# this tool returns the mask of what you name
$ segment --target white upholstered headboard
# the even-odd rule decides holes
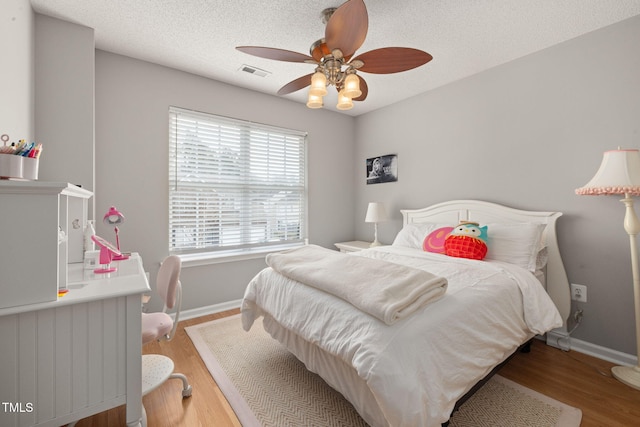
[[[545,224],[545,228],[542,238],[547,247],[548,259],[546,270],[546,282],[547,292],[557,307],[564,322],[563,330],[566,330],[567,320],[570,314],[570,287],[557,242],[556,229],[556,221],[563,213],[553,212],[526,211],[511,208],[493,203],[474,200],[455,200],[436,204],[426,208],[411,210],[401,210],[403,217],[403,224],[427,222],[456,224],[460,221],[471,221],[481,223],[520,223],[524,222]]]

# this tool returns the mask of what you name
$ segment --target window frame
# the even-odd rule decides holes
[[[168,113],[169,132],[168,143],[168,223],[167,232],[169,253],[179,256],[187,266],[263,257],[267,253],[308,244],[308,134],[305,132],[171,106]],[[204,208],[197,207],[197,191],[201,191],[204,199],[223,191],[235,208],[229,218],[236,218],[237,225],[224,225],[223,197],[215,195],[208,204],[216,206],[218,213],[213,218],[219,223],[213,230],[197,226],[198,221],[209,221],[206,204]],[[233,228],[237,235],[227,241],[237,243],[231,246],[202,243],[206,231],[222,237],[226,226],[227,233]],[[273,157],[284,162],[281,169],[276,169],[282,176],[273,179],[272,166],[261,163],[271,161],[271,152],[283,151],[292,150],[294,154],[289,160],[286,154],[277,154]],[[238,134],[233,136],[231,141],[221,136],[217,137],[198,129],[211,127],[229,129]],[[293,207],[293,215],[288,211],[280,217],[268,212],[256,213],[255,204],[260,205],[259,211],[268,210],[266,206],[271,201],[277,210]],[[220,148],[222,144],[228,144],[240,154],[225,164]],[[176,224],[181,218],[178,210],[191,210],[186,231],[178,232]],[[187,235],[192,231],[193,247],[177,244],[178,234]],[[183,204],[175,203],[174,198],[192,190],[193,198],[187,198]],[[265,147],[270,160],[253,160],[256,153],[264,154]],[[285,222],[284,226],[279,224],[275,231],[270,231],[269,222]],[[188,179],[185,170],[192,167],[199,171]],[[216,157],[207,157],[197,149],[214,151]],[[292,220],[295,238],[289,239],[287,234]],[[275,199],[284,197],[292,200],[286,203],[279,203]],[[264,234],[264,240],[253,236],[253,229],[257,229],[257,234]],[[182,132],[186,129],[190,130],[191,140]],[[283,233],[285,240],[277,240],[277,236]],[[188,124],[181,123],[181,118],[193,122]],[[295,178],[292,185],[287,176]],[[190,151],[186,157],[179,154]],[[212,171],[216,178],[206,174]],[[231,174],[228,167],[234,167]]]

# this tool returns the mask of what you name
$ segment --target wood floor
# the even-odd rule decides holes
[[[529,354],[518,354],[501,369],[500,375],[569,405],[580,408],[583,414],[581,427],[627,427],[640,425],[640,392],[621,383],[611,377],[610,370],[612,364],[574,351],[566,352],[548,346],[536,339]],[[238,310],[229,311],[180,322],[174,341],[147,344],[142,351],[146,353],[162,353],[174,359],[177,371],[186,374],[193,387],[193,396],[182,400],[181,393],[181,380],[169,380],[164,385],[143,398],[150,427],[169,427],[184,426],[222,427],[241,426],[199,356],[185,332],[183,327],[224,317],[238,312]],[[76,427],[108,427],[125,425],[125,407],[120,407],[78,422]]]

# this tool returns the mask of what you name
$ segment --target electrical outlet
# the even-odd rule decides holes
[[[571,299],[575,301],[583,302],[587,302],[587,288],[585,285],[575,284],[571,283]]]

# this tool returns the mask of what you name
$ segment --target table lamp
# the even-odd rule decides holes
[[[625,195],[621,201],[626,207],[624,222],[624,227],[630,238],[631,261],[632,267],[635,312],[637,356],[640,356],[640,272],[638,268],[638,255],[636,243],[636,236],[640,231],[640,221],[636,214],[632,197],[640,195],[640,152],[636,149],[619,149],[606,151],[599,169],[591,180],[584,186],[576,190],[577,195]],[[612,375],[621,382],[636,389],[640,389],[640,363],[635,366],[616,366],[612,368]]]
[[[384,203],[378,202],[369,202],[365,220],[366,223],[374,223],[374,241],[370,245],[370,247],[380,246],[381,244],[378,240],[378,222],[382,222],[388,220],[388,216],[385,208]]]
[[[120,254],[113,256],[113,260],[124,260],[129,258],[129,255],[122,254],[120,251],[119,236],[119,230],[118,226],[124,222],[125,218],[121,212],[117,210],[115,206],[111,206],[106,214],[104,215],[103,220],[104,224],[109,225],[113,225],[114,227],[116,239],[116,247]]]

